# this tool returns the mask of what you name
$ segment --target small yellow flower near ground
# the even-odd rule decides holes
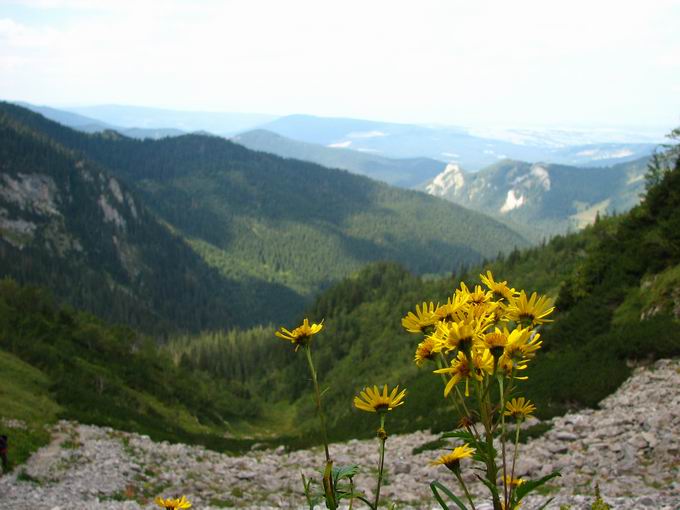
[[[509,510],[515,510],[519,509],[522,505],[522,502],[519,502],[515,504],[516,505],[510,507]],[[501,506],[502,510],[505,510],[505,503],[501,501]]]
[[[524,483],[525,483],[525,480],[521,478],[512,478],[511,475],[506,475],[505,478],[505,483],[507,486],[518,487]]]
[[[323,320],[318,324],[314,323],[310,325],[309,321],[306,317],[301,325],[291,331],[283,327],[280,328],[280,331],[276,331],[275,334],[278,337],[288,341],[295,345],[295,350],[296,352],[301,345],[304,346],[312,336],[320,332],[323,328]]]
[[[180,497],[175,499],[171,498],[164,499],[160,497],[155,497],[155,502],[158,506],[162,508],[174,510],[181,509],[187,509],[192,507],[192,504],[187,500],[185,496]]]
[[[511,401],[506,403],[506,409],[504,413],[505,416],[512,416],[516,418],[522,420],[531,415],[537,408],[528,400],[523,397],[518,398],[513,398]]]
[[[373,388],[367,387],[354,398],[354,404],[357,409],[369,412],[385,412],[390,411],[398,406],[403,404],[406,393],[405,389],[398,393],[399,386],[398,385],[388,394],[388,386],[385,384],[381,395],[379,388],[375,385]]]
[[[535,291],[528,300],[526,293],[522,290],[519,295],[511,300],[507,312],[508,318],[520,323],[528,323],[528,325],[534,326],[554,321],[545,318],[553,312],[555,308],[551,299],[546,296],[539,296]]]
[[[435,460],[430,462],[431,465],[443,465],[454,472],[460,468],[460,460],[464,458],[469,458],[477,451],[466,443],[463,446],[457,447],[450,453],[446,454]]]

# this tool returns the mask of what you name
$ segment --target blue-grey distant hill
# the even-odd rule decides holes
[[[274,154],[284,157],[313,162],[331,168],[337,168],[342,169],[401,187],[410,188],[421,185],[430,180],[444,170],[446,164],[441,161],[429,158],[388,158],[379,155],[341,148],[332,148],[317,144],[297,141],[266,130],[253,130],[238,135],[232,138],[233,141],[250,149]]]
[[[456,163],[472,171],[477,170],[507,158],[531,162],[546,161],[554,163],[582,166],[599,166],[634,160],[651,154],[657,143],[638,143],[634,141],[618,141],[614,143],[590,142],[583,137],[574,142],[557,141],[552,137],[535,132],[532,137],[524,137],[515,141],[503,139],[477,136],[462,128],[441,126],[425,126],[371,121],[358,119],[318,117],[306,115],[284,116],[259,127],[295,140],[341,148],[352,149],[387,157],[400,158],[424,157]]]
[[[123,105],[97,105],[93,106],[67,108],[72,112],[94,118],[117,126],[143,128],[147,129],[170,128],[186,132],[205,131],[213,134],[225,136],[246,130],[252,129],[261,124],[266,123],[277,117],[273,115],[248,113],[186,111]]]

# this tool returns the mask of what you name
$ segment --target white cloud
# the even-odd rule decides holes
[[[418,3],[396,0],[347,0],[342,3],[313,0],[132,1],[124,0],[24,0],[12,3],[35,11],[36,16],[5,14],[0,24],[0,62],[4,70],[0,96],[46,103],[131,103],[170,107],[281,113],[305,113],[452,124],[502,122],[511,125],[573,123],[664,122],[677,119],[680,103],[673,91],[680,82],[676,55],[680,54],[679,1],[610,0],[565,2],[424,0]]]

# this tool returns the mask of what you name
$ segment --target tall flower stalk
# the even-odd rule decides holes
[[[313,383],[316,409],[320,424],[320,428],[325,456],[325,466],[323,472],[322,483],[326,505],[331,510],[335,510],[338,505],[333,475],[333,461],[330,455],[329,445],[325,417],[322,406],[320,389],[318,379],[311,352],[311,342],[312,336],[320,332],[323,328],[323,321],[318,324],[310,324],[306,317],[301,325],[291,331],[282,327],[275,333],[278,337],[291,342],[295,347],[296,352],[300,347],[304,348],[308,365]],[[308,503],[313,507],[309,493],[310,485],[303,476],[303,484]]]
[[[377,510],[380,502],[380,494],[384,473],[385,445],[388,436],[385,427],[386,416],[388,412],[403,404],[406,390],[399,391],[399,387],[394,387],[390,393],[388,390],[388,385],[383,386],[382,394],[376,385],[373,388],[367,387],[354,399],[354,404],[356,408],[363,411],[376,413],[379,415],[380,423],[377,433],[377,437],[379,440],[379,458],[377,480],[374,500],[372,504],[368,501],[363,499],[372,509]]]

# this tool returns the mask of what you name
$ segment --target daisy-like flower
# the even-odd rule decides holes
[[[472,322],[463,321],[448,323],[440,322],[437,327],[434,333],[431,337],[435,344],[434,351],[439,352],[444,351],[448,353],[458,348],[465,350],[469,349],[478,333],[476,323]]]
[[[534,326],[546,323],[553,321],[545,318],[554,311],[553,301],[546,296],[539,296],[535,291],[528,299],[525,292],[521,291],[518,297],[511,299],[507,312],[508,318],[517,322],[531,326]]]
[[[480,278],[482,282],[494,295],[497,298],[509,300],[513,298],[516,293],[514,289],[509,288],[507,285],[507,281],[500,282],[496,282],[491,271],[488,269],[486,275],[480,274]]]
[[[276,331],[275,334],[278,337],[288,341],[295,345],[295,350],[296,352],[301,345],[304,346],[309,342],[312,336],[320,332],[323,328],[323,319],[320,324],[313,323],[310,325],[309,321],[306,317],[301,325],[291,331],[283,327],[280,328],[280,331]]]
[[[533,332],[528,328],[517,328],[509,334],[505,347],[504,354],[515,361],[523,360],[527,361],[535,356],[535,352],[541,348],[540,334]]]
[[[398,393],[399,386],[397,385],[389,394],[387,384],[385,384],[381,395],[379,388],[375,385],[373,388],[367,387],[361,392],[359,396],[355,396],[354,400],[354,404],[357,409],[369,412],[387,412],[403,404],[406,393],[405,389]]]
[[[467,443],[462,446],[457,447],[450,453],[446,454],[435,460],[430,462],[431,465],[443,465],[454,472],[459,472],[460,468],[460,460],[466,458],[472,457],[476,450],[472,448]]]
[[[160,497],[155,497],[155,502],[158,506],[162,508],[174,510],[183,509],[188,509],[193,505],[186,499],[185,495],[180,498],[175,499],[171,498],[164,499]]]
[[[514,398],[509,402],[506,403],[504,415],[507,416],[511,416],[518,420],[523,420],[531,415],[537,408],[528,400],[523,397]]]
[[[528,360],[522,359],[515,361],[504,352],[498,360],[497,371],[509,378],[513,378],[519,380],[525,380],[529,378],[525,376],[519,377],[516,372],[526,369]]]
[[[490,291],[484,291],[480,285],[476,285],[473,292],[469,292],[469,296],[470,302],[474,305],[479,305],[491,301],[493,297],[493,293]]]
[[[480,344],[494,353],[502,353],[502,352],[507,344],[508,338],[510,334],[506,327],[500,330],[497,326],[493,332],[487,333],[482,337]]]
[[[418,367],[422,366],[426,360],[430,360],[434,357],[435,353],[434,349],[435,347],[435,342],[432,337],[428,337],[419,344],[416,349],[414,361]]]
[[[484,378],[485,373],[489,375],[493,374],[494,368],[494,359],[489,349],[478,349],[472,351],[473,376],[480,381]]]
[[[451,367],[435,370],[434,373],[439,373],[450,374],[451,378],[446,385],[444,391],[444,395],[446,398],[455,385],[464,379],[466,384],[465,391],[465,397],[469,396],[469,379],[473,374],[473,368],[472,364],[464,352],[459,351],[457,356],[458,357],[451,361]]]
[[[452,296],[448,298],[446,303],[437,307],[435,313],[440,321],[457,321],[464,317],[466,306],[469,301],[469,294],[456,292]]]
[[[402,319],[402,325],[409,333],[420,333],[427,328],[436,324],[439,320],[439,318],[435,312],[437,307],[432,303],[422,302],[422,308],[418,305],[416,305],[416,313],[410,312]]]

